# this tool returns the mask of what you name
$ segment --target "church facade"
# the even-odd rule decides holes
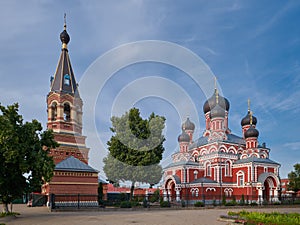
[[[203,201],[209,203],[218,202],[225,199],[229,201],[233,199],[240,201],[261,203],[265,201],[270,202],[278,201],[278,196],[280,188],[279,170],[280,164],[271,160],[269,157],[270,149],[266,147],[265,143],[259,145],[258,140],[259,133],[256,128],[257,118],[253,116],[250,107],[250,102],[248,102],[248,111],[245,117],[241,121],[241,125],[242,137],[232,134],[228,126],[228,117],[230,105],[229,101],[225,98],[219,95],[216,87],[214,93],[204,104],[203,109],[205,117],[206,126],[202,136],[194,140],[193,135],[196,126],[191,122],[189,118],[182,124],[182,133],[178,136],[179,152],[172,154],[172,162],[164,168],[163,183],[161,188],[165,201],[191,201],[189,202]]]
[[[51,149],[50,154],[53,158],[55,164],[54,175],[51,181],[43,185],[42,189],[42,193],[48,195],[52,194],[57,195],[98,195],[98,171],[88,165],[88,158],[89,148],[87,148],[85,143],[86,137],[82,135],[82,128],[83,102],[80,96],[74,73],[71,64],[67,46],[70,40],[70,37],[66,30],[66,23],[65,23],[63,32],[59,35],[62,43],[62,49],[56,70],[54,75],[50,81],[50,91],[47,96],[47,108],[48,116],[47,129],[53,130],[54,134],[54,139],[59,143],[59,147],[55,149]],[[97,202],[97,197],[91,197],[86,200]]]

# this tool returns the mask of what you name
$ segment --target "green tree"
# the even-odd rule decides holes
[[[288,189],[294,191],[295,195],[300,189],[300,164],[298,163],[294,165],[294,171],[290,172],[288,175],[289,182],[288,187]]]
[[[9,211],[8,206],[14,199],[22,197],[25,189],[32,191],[39,191],[43,182],[50,181],[53,174],[54,164],[52,157],[48,156],[48,151],[52,148],[59,146],[54,140],[52,131],[42,131],[42,125],[36,120],[24,123],[22,117],[18,112],[18,104],[5,107],[0,104],[0,160],[1,164],[0,177],[0,199],[3,204],[5,213]]]
[[[163,143],[165,139],[162,133],[165,125],[165,118],[161,116],[156,115],[153,113],[146,119],[141,118],[139,110],[135,108],[133,108],[120,117],[111,117],[112,125],[111,130],[114,134],[108,142],[109,155],[104,160],[104,171],[109,180],[116,183],[128,181],[131,181],[131,191],[130,196],[132,197],[136,181],[137,182],[149,183],[151,185],[158,183],[160,181],[162,174],[162,169],[159,163],[162,158],[162,155],[164,150]]]

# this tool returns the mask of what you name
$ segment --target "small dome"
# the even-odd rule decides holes
[[[178,137],[178,142],[190,142],[190,137],[183,129],[182,134],[181,133]]]
[[[204,114],[205,114],[215,107],[217,105],[216,101],[217,89],[215,89],[215,91],[213,95],[207,100],[205,102],[203,106],[203,110]],[[229,111],[230,105],[229,101],[225,98],[224,97],[219,95],[218,98],[218,103],[221,107],[227,111]]]
[[[252,137],[256,137],[256,139],[259,135],[259,131],[256,129],[251,125],[249,129],[246,131],[244,135],[246,139]]]
[[[61,32],[60,37],[61,42],[65,44],[68,44],[70,40],[70,37],[66,30],[63,30],[63,32]]]
[[[249,110],[247,114],[241,121],[241,125],[242,127],[246,125],[250,125],[250,112]],[[255,125],[257,124],[257,119],[256,117],[252,115],[252,124]]]
[[[193,124],[189,119],[188,117],[187,119],[182,125],[182,129],[185,130],[194,130],[195,128],[194,122]]]
[[[210,118],[223,117],[224,119],[225,115],[225,109],[221,107],[221,106],[217,104],[210,112]]]

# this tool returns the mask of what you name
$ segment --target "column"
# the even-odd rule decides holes
[[[258,192],[258,204],[262,204],[263,200],[263,188],[261,187],[259,187],[257,188]]]
[[[168,201],[167,195],[167,191],[164,187],[163,192],[163,199],[164,201]]]
[[[270,188],[269,191],[269,201],[271,202],[275,201],[273,199],[273,188]]]
[[[273,200],[274,202],[278,202],[279,201],[278,196],[278,192],[280,188],[278,188],[278,187],[274,189],[274,196]]]
[[[180,194],[181,188],[179,187],[177,187],[175,188],[176,192],[176,200],[178,203],[181,199],[180,198]]]
[[[171,189],[167,189],[169,199],[168,197],[169,202],[170,201],[172,200],[172,195],[171,197],[172,193],[171,195]]]

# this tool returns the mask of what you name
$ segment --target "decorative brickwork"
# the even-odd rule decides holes
[[[251,200],[261,203],[263,201],[278,201],[278,190],[280,189],[279,174],[279,164],[269,159],[269,155],[270,149],[266,147],[265,143],[259,146],[258,139],[259,132],[256,129],[257,118],[253,116],[249,104],[247,116],[242,119],[242,137],[232,134],[228,126],[229,101],[225,98],[219,95],[217,89],[213,95],[203,106],[206,122],[206,126],[202,136],[196,140],[192,140],[194,129],[190,129],[195,127],[189,119],[182,124],[182,134],[178,136],[179,148],[179,152],[173,153],[172,158],[173,162],[164,168],[164,181],[161,188],[164,195],[164,199],[174,201],[187,200],[187,196],[192,196],[189,200],[194,201],[198,201],[204,198],[208,201],[221,200],[223,196],[231,196],[236,195],[241,201],[241,196],[251,196]],[[223,99],[222,105],[218,100]],[[187,123],[189,130],[185,130]],[[187,138],[186,133],[188,133],[189,140]]]

